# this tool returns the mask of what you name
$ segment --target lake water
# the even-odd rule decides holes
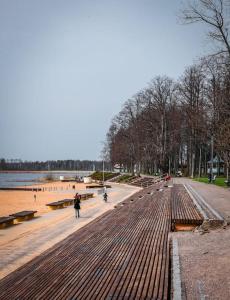
[[[55,179],[59,179],[61,175],[67,178],[70,177],[74,177],[79,176],[77,177],[82,177],[90,175],[92,171],[59,171],[51,171],[53,172],[35,173],[26,172],[24,173],[0,173],[0,187],[8,187],[25,186],[35,184],[39,182],[41,178],[45,178],[48,175],[52,174],[52,175]]]

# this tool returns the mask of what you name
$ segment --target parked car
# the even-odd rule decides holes
[[[182,177],[182,171],[177,171],[176,173],[176,177]]]

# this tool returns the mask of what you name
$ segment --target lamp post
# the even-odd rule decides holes
[[[103,187],[104,185],[104,159],[103,161]]]
[[[211,166],[210,170],[211,178],[211,183],[213,179],[213,157],[214,147],[214,143],[213,132],[211,135],[211,164],[210,168]]]

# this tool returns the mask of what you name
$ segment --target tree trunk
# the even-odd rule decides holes
[[[202,154],[202,151],[200,147],[199,163],[199,179],[201,176],[201,160],[202,156],[201,158]]]
[[[168,173],[170,177],[171,174],[171,157],[169,155],[169,164]]]
[[[192,167],[191,174],[191,178],[194,178],[194,174],[195,160],[195,153],[192,153]]]

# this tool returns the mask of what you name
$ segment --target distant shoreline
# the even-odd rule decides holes
[[[48,170],[41,171],[43,170],[37,171],[33,171],[11,170],[0,170],[0,173],[68,173],[85,172],[93,172],[91,173],[95,172],[90,170],[89,171],[85,170],[58,170],[46,171]]]

